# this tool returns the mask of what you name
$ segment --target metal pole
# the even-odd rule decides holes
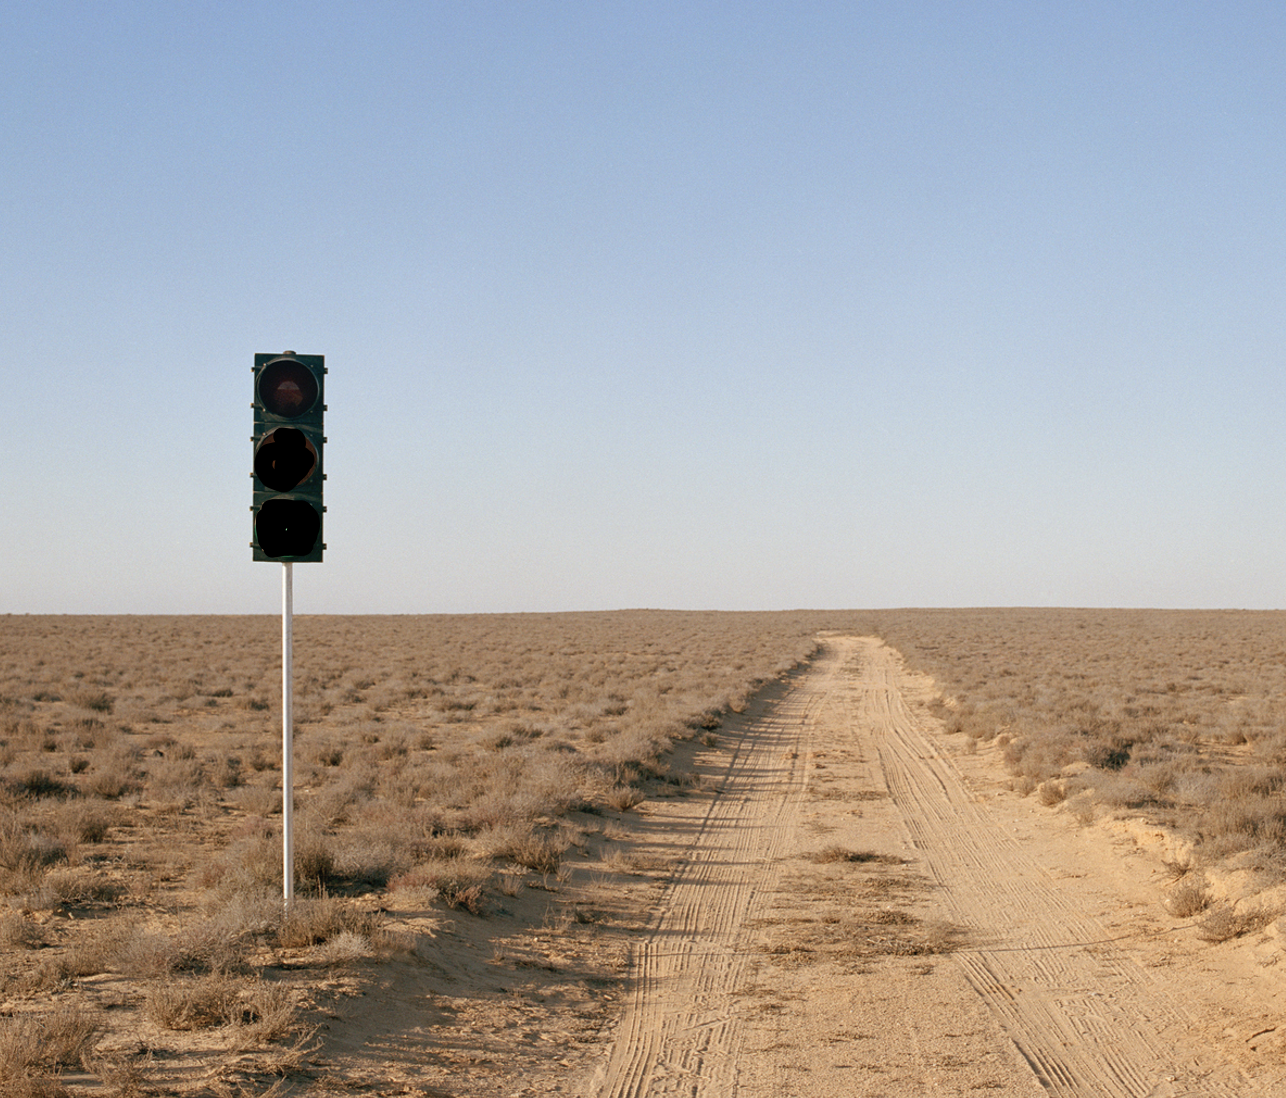
[[[283,801],[283,874],[284,902],[288,908],[293,898],[293,753],[292,748],[293,716],[292,680],[293,650],[293,618],[292,563],[286,561],[283,565],[283,605],[282,628],[283,692],[283,758],[282,779]]]

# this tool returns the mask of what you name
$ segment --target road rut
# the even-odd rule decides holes
[[[632,953],[630,993],[592,1091],[600,1098],[757,1098],[994,1093],[1112,1098],[1175,1098],[1280,1093],[1281,1072],[1249,1071],[1209,1037],[1185,984],[1164,966],[1151,938],[1104,922],[1108,884],[1094,875],[1104,847],[1089,835],[1037,843],[1013,831],[1053,816],[1009,795],[975,787],[944,747],[948,739],[925,709],[926,683],[906,671],[898,654],[873,638],[826,636],[818,659],[782,694],[730,723],[700,764],[718,791],[703,797],[653,802],[638,835],[642,847],[672,859],[644,935]]]

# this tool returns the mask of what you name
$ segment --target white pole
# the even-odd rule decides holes
[[[288,907],[293,899],[293,754],[292,748],[293,716],[292,680],[293,648],[292,638],[293,618],[292,563],[286,561],[283,565],[283,611],[282,622],[283,682],[283,759],[282,778],[283,800],[283,864],[284,902]]]

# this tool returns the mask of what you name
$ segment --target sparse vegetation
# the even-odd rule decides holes
[[[309,1028],[292,985],[313,972],[371,963],[402,948],[378,912],[390,901],[462,918],[485,918],[527,888],[550,893],[569,850],[608,815],[629,811],[655,789],[675,796],[691,784],[666,758],[672,743],[718,727],[721,716],[744,708],[756,689],[793,669],[814,649],[814,621],[805,615],[643,613],[392,618],[298,618],[295,629],[295,903],[287,913],[281,906],[280,649],[275,618],[0,618],[0,983],[7,995],[73,1009],[87,1001],[90,976],[129,981],[133,991],[104,1015],[119,1032],[145,1022],[168,1034],[206,1033],[229,1051],[275,1045],[276,1071],[296,1061]],[[24,1015],[0,1035],[0,1052],[36,1094],[61,1093],[63,1063],[49,1060],[48,1018]],[[93,1056],[95,1028],[81,1042],[86,1074],[121,1092],[147,1093],[147,1065],[119,1054]]]
[[[1211,942],[1246,932],[1262,919],[1215,902],[1201,869],[1230,856],[1266,875],[1286,876],[1286,614],[1001,610],[735,614],[661,612],[465,617],[306,618],[296,620],[296,906],[281,910],[280,668],[275,618],[0,618],[0,986],[22,1009],[0,1027],[0,1077],[31,1080],[0,1094],[58,1094],[71,1059],[110,1092],[146,1094],[148,1066],[118,1049],[95,1053],[106,1025],[122,1030],[146,1021],[163,1034],[199,1033],[234,1053],[271,1045],[281,1072],[297,1070],[311,1024],[300,987],[319,971],[348,973],[404,950],[383,913],[389,908],[484,926],[500,922],[523,894],[552,895],[585,842],[652,797],[689,795],[698,785],[671,749],[678,741],[719,752],[724,722],[809,657],[822,629],[880,635],[936,681],[947,731],[1001,751],[1017,788],[1087,820],[1109,814],[1140,815],[1182,832],[1197,854],[1165,901],[1173,916],[1196,919]],[[92,1021],[73,1051],[52,1056],[46,1034],[63,1014]],[[889,924],[886,948],[942,951],[945,937]],[[601,866],[625,879],[650,872],[646,858],[604,850]],[[90,1010],[92,976],[129,985],[106,1011]],[[814,859],[877,868],[883,858],[834,846]],[[600,904],[565,912],[568,924],[593,933],[606,917]]]
[[[984,610],[887,612],[872,616],[872,630],[901,652],[910,666],[930,673],[942,695],[939,711],[949,731],[998,745],[1021,793],[1034,793],[1048,806],[1070,801],[1082,819],[1115,814],[1141,817],[1170,828],[1190,842],[1207,865],[1233,858],[1256,867],[1268,879],[1286,878],[1286,658],[1286,614],[1267,612],[1191,611]]]

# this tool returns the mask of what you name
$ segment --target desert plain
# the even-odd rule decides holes
[[[280,621],[272,617],[0,617],[0,1095],[575,1095],[589,1098],[976,1095],[1286,1095],[1286,918],[1286,614],[1273,612],[1004,609],[736,613],[653,611],[539,615],[300,617],[295,622],[293,766],[294,900],[283,902]]]

